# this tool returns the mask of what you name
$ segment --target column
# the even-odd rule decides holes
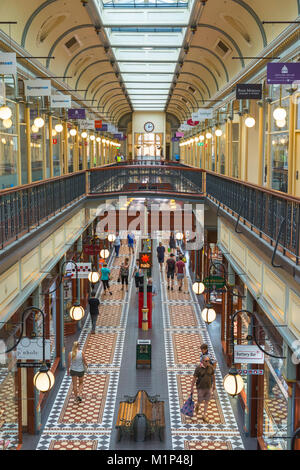
[[[26,104],[25,111],[26,132],[27,148],[27,183],[30,184],[32,183],[32,171],[31,152],[31,145],[30,138],[31,134],[30,119],[30,108],[28,104]]]
[[[64,298],[63,279],[60,284],[59,291],[59,297],[58,308],[56,312],[56,357],[60,357],[60,363],[59,365],[60,369],[65,369],[66,365],[65,351],[64,338]],[[66,259],[65,255],[59,262],[59,272],[61,272],[61,268],[63,263]]]
[[[50,174],[50,178],[53,178],[54,174],[53,167],[53,138],[52,134],[53,126],[53,120],[51,115],[49,115],[48,118],[49,139],[49,160]]]

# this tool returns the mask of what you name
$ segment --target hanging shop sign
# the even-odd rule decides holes
[[[192,119],[194,120],[198,120],[199,122],[203,121],[207,119],[212,119],[213,117],[213,111],[209,109],[198,109],[198,111],[192,113]]]
[[[206,288],[211,288],[220,289],[224,287],[226,283],[226,281],[224,277],[218,276],[209,276],[203,280],[203,282]]]
[[[86,110],[83,108],[77,108],[72,109],[68,109],[68,119],[86,119]]]
[[[102,127],[102,120],[95,120],[95,129],[101,129]]]
[[[180,138],[178,137],[172,137],[171,141],[172,139],[172,142],[176,142],[180,141]]]
[[[290,84],[296,81],[300,81],[300,63],[272,63],[267,63],[267,84]]]
[[[199,123],[199,121],[195,121],[191,119],[190,119],[186,121],[188,122],[187,123],[188,125],[193,127],[194,126],[198,125]]]
[[[68,109],[71,108],[71,96],[65,95],[52,95],[50,99],[50,104],[51,108],[64,108]]]
[[[78,279],[87,279],[89,274],[92,270],[91,265],[92,264],[87,262],[85,263],[76,263],[78,272],[77,275],[78,275]],[[66,274],[71,278],[76,278],[76,269],[74,264],[69,262],[66,266]]]
[[[262,98],[262,84],[238,84],[236,87],[236,98],[237,100],[244,99],[252,99],[261,100]]]
[[[1,105],[5,104],[6,100],[6,90],[4,81],[0,81],[0,105]]]
[[[151,258],[151,254],[143,252],[141,252],[139,256],[139,265],[141,269],[148,269],[152,267]]]
[[[113,138],[116,139],[121,139],[122,138],[122,134],[118,133],[114,134],[113,133]]]
[[[51,96],[51,82],[50,80],[38,79],[30,79],[28,80],[24,80],[25,97],[26,96],[38,96],[36,97],[45,96]]]
[[[183,137],[184,137],[184,133],[183,132],[179,132],[177,131],[175,135],[175,136],[180,138]]]
[[[108,127],[107,124],[102,124],[101,130],[100,128],[99,131],[103,132],[107,132],[108,131]]]
[[[43,360],[43,337],[28,338],[26,337],[21,340],[17,347],[17,351],[16,352],[17,356],[17,360]],[[50,361],[50,339],[45,339],[45,359]]]
[[[95,130],[95,122],[94,120],[86,119],[82,119],[79,124],[81,129],[90,130]]]
[[[264,362],[264,353],[255,345],[235,345],[234,348],[234,363],[247,364],[263,364]]]
[[[0,75],[16,75],[17,71],[16,64],[16,53],[8,53],[0,52]]]

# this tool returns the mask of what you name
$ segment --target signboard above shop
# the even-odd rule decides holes
[[[213,111],[210,109],[198,109],[198,111],[192,113],[192,119],[194,120],[203,121],[207,119],[212,119],[213,117]]]
[[[50,80],[38,79],[32,79],[28,80],[24,80],[24,84],[25,96],[51,96],[51,82]]]
[[[16,69],[16,53],[8,53],[0,52],[0,75],[16,75],[17,70]]]
[[[86,119],[86,110],[83,108],[79,108],[75,109],[76,108],[72,109],[68,109],[68,119]]]
[[[237,364],[263,364],[264,362],[264,353],[255,345],[235,345],[234,348],[234,363]]]
[[[35,338],[23,338],[20,342],[17,347],[17,360],[43,360],[43,338],[39,337]],[[50,340],[45,338],[45,359],[50,361]]]
[[[52,95],[50,99],[50,104],[51,108],[64,108],[68,109],[71,108],[71,96],[69,95]]]
[[[273,62],[267,64],[267,84],[291,84],[296,81],[300,81],[300,63],[294,62],[287,63]]]
[[[237,100],[244,99],[248,99],[248,100],[252,99],[261,100],[262,98],[262,84],[238,84],[236,87],[236,98]]]

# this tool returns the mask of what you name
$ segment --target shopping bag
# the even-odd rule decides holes
[[[182,407],[180,411],[181,411],[181,413],[187,416],[191,417],[193,416],[194,408],[194,402],[192,398],[192,394],[191,394],[186,401]]]

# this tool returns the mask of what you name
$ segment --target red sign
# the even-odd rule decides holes
[[[95,120],[95,129],[101,129],[102,127],[102,120]]]
[[[195,126],[199,124],[199,121],[193,121],[192,119],[188,119],[190,120],[187,120],[187,124],[191,126]]]
[[[53,138],[53,144],[57,144],[57,139]]]
[[[96,246],[92,245],[88,245],[84,246],[84,252],[89,255],[93,255],[98,253],[100,250],[100,248]]]
[[[141,269],[147,269],[151,268],[151,255],[147,253],[140,253],[139,261],[139,265]]]

